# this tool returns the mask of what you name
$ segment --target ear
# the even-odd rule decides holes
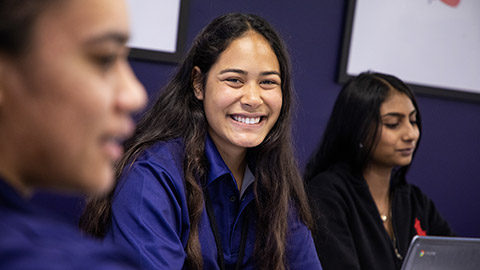
[[[195,66],[192,71],[191,77],[192,79],[192,86],[195,95],[198,100],[203,100],[204,96],[203,87],[203,75],[199,67],[197,66]]]

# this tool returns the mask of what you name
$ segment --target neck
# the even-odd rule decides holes
[[[22,197],[27,198],[31,196],[33,192],[33,186],[35,183],[27,176],[29,175],[22,166],[25,164],[25,155],[26,157],[25,151],[21,151],[18,149],[25,149],[24,141],[21,141],[21,136],[16,136],[17,133],[13,132],[0,132],[0,178],[6,183],[16,190]],[[15,130],[15,125],[9,125],[10,121],[5,122],[1,121],[2,130]]]
[[[369,165],[363,172],[363,175],[369,187],[370,192],[378,210],[380,217],[383,222],[384,227],[391,239],[394,239],[393,225],[391,217],[390,190],[390,183],[391,173],[393,168],[381,167],[373,165]]]
[[[21,195],[22,197],[27,198],[31,197],[33,192],[32,188],[22,182],[20,178],[16,177],[12,174],[8,173],[7,171],[3,170],[0,167],[0,173],[1,179],[9,185],[14,189],[15,189],[17,193]]]
[[[363,171],[363,175],[368,185],[373,198],[376,202],[388,200],[389,196],[390,184],[391,173],[392,169],[390,168],[381,168],[374,166],[370,165]]]

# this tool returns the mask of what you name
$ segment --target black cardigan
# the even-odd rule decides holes
[[[393,228],[396,241],[392,241],[385,229],[374,201],[366,182],[362,175],[354,175],[350,172],[349,167],[343,164],[337,164],[330,169],[319,174],[307,182],[307,190],[316,221],[316,227],[314,231],[314,238],[318,254],[324,270],[335,269],[367,269],[371,270],[400,269],[404,257],[413,236],[426,232],[426,235],[455,235],[446,221],[441,217],[434,204],[418,187],[408,184],[403,179],[391,179]]]

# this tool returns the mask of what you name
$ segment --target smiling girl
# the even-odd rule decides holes
[[[265,20],[255,15],[229,14],[214,19],[197,37],[183,62],[156,102],[141,121],[134,137],[128,143],[127,152],[119,169],[120,177],[114,192],[107,197],[91,201],[83,218],[83,229],[92,234],[131,248],[139,253],[145,269],[321,269],[308,226],[312,222],[303,185],[292,151],[290,128],[293,97],[289,60],[283,44],[276,32]]]

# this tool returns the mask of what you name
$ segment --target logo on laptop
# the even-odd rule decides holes
[[[430,256],[436,256],[436,253],[438,252],[434,251],[428,251],[428,250],[426,251],[422,249],[421,251],[420,249],[419,256],[419,257]]]

